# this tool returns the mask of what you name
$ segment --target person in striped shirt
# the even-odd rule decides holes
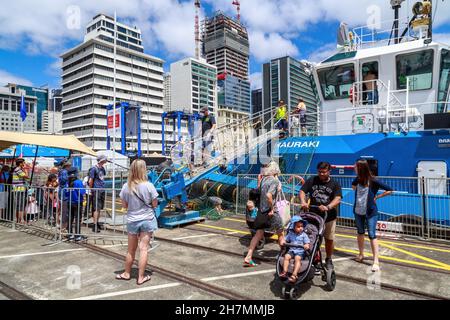
[[[29,179],[28,171],[27,170],[25,160],[19,157],[16,161],[16,166],[13,171],[12,176],[12,183],[13,199],[14,207],[16,211],[16,223],[25,223],[24,218],[24,214],[26,202],[26,184]]]

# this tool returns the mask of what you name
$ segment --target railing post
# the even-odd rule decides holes
[[[238,213],[239,197],[239,180],[240,176],[238,173],[237,177],[236,190],[236,199],[235,214],[237,217]]]
[[[388,83],[387,92],[387,96],[386,113],[386,123],[387,131],[389,134],[390,130],[390,125],[389,121],[390,113],[390,105],[391,87],[391,82],[389,79]]]
[[[425,179],[425,177],[421,177],[420,179],[422,194],[421,193],[422,201],[422,235],[424,239],[429,238],[428,222],[427,213],[427,202],[426,195],[427,185]]]
[[[407,77],[406,94],[406,98],[405,115],[406,127],[409,133],[409,117],[408,113],[409,109],[409,85],[410,79],[411,78]]]

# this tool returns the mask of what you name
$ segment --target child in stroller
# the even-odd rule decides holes
[[[287,243],[289,243],[289,250],[284,257],[283,271],[280,275],[280,279],[285,280],[287,279],[288,268],[290,263],[291,259],[294,259],[294,269],[290,278],[289,279],[289,283],[296,283],[298,277],[298,273],[301,267],[301,261],[305,256],[305,250],[310,250],[310,240],[304,231],[307,224],[300,216],[294,216],[291,221],[285,241]]]
[[[292,277],[295,273],[294,259],[291,259],[287,265],[287,273],[284,272],[285,256],[290,250],[299,248],[299,245],[285,243],[281,250],[277,259],[276,272],[277,276],[283,284],[282,291],[282,296],[294,300],[298,298],[298,291],[300,284],[310,281],[315,277],[316,270],[321,272],[322,280],[326,282],[326,290],[333,291],[336,284],[336,277],[334,269],[327,269],[323,263],[320,248],[324,236],[326,216],[325,219],[314,213],[302,213],[293,217],[288,227],[288,231],[300,220],[305,221],[304,232],[308,237],[310,242],[309,249],[305,246],[304,255],[296,277]]]

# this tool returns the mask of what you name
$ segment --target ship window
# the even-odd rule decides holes
[[[410,83],[409,90],[413,91],[431,89],[432,85],[433,59],[433,50],[430,49],[414,53],[399,55],[396,57],[397,73],[397,89],[400,90],[406,89],[407,78],[409,77]]]
[[[440,76],[439,89],[438,98],[438,102],[449,102],[450,98],[450,51],[443,49],[441,55]],[[437,112],[445,112],[449,111],[449,106],[445,103],[439,103]]]
[[[318,71],[319,80],[325,100],[333,100],[340,99],[349,98],[349,92],[351,87],[355,80],[354,65],[352,64],[346,64],[348,65],[343,65],[325,69]]]

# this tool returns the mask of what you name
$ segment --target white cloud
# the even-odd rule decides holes
[[[0,86],[3,86],[9,84],[7,83],[19,84],[23,85],[32,86],[33,85],[31,81],[28,80],[12,74],[4,70],[0,70]]]
[[[117,11],[119,20],[138,26],[142,32],[146,52],[165,51],[170,59],[194,54],[194,6],[192,0],[76,0],[43,0],[37,1],[15,0],[2,2],[0,13],[0,49],[23,49],[30,54],[48,54],[56,56],[65,51],[71,41],[82,41],[87,23],[97,14],[101,12],[110,15]],[[307,31],[308,26],[332,22],[346,21],[350,26],[365,25],[373,13],[373,8],[380,7],[380,20],[392,20],[393,13],[387,0],[315,0],[242,0],[241,5],[241,19],[250,32],[251,51],[258,62],[264,62],[274,57],[286,55],[299,55],[299,50],[295,44],[298,37],[303,38],[308,36]],[[450,22],[450,15],[444,13],[450,12],[450,1],[434,1],[438,7],[435,24],[435,28]],[[207,2],[216,10],[221,10],[235,17],[237,11],[230,0],[203,0],[202,4]],[[402,16],[411,11],[404,2],[402,8]],[[77,9],[81,15],[76,15]]]
[[[251,39],[251,53],[255,58],[259,62],[265,62],[265,61],[284,56],[296,56],[299,54],[299,50],[292,41],[284,38],[278,33],[273,33],[267,34],[257,31],[250,31],[249,36]]]
[[[251,83],[251,89],[253,90],[262,88],[262,73],[260,72],[256,72],[251,74],[250,75],[249,79]]]
[[[287,51],[296,52],[293,35],[300,34],[303,38],[306,34],[306,30],[309,25],[319,25],[323,23],[338,22],[346,22],[351,28],[366,25],[372,22],[374,18],[379,18],[383,30],[390,30],[393,18],[393,11],[388,0],[342,0],[338,1],[332,0],[242,0],[241,5],[241,19],[249,30],[253,30],[250,36],[251,49],[258,61],[267,61],[275,55],[268,48],[272,39],[278,43],[273,43],[274,50],[279,51],[274,44],[280,44],[286,49],[279,56],[285,55]],[[434,28],[450,23],[450,15],[444,13],[450,11],[450,1],[434,1],[438,8]],[[205,0],[216,9],[220,9],[231,15],[236,16],[235,9],[229,0]],[[401,17],[411,16],[411,8],[407,8],[406,1],[399,12]],[[328,44],[327,48],[321,48],[313,58],[326,54],[332,51]],[[410,1],[411,7],[414,2]],[[265,50],[260,52],[261,47]]]
[[[113,16],[116,9],[119,21],[137,26],[141,29],[145,48],[150,50],[162,47],[172,54],[193,54],[194,48],[194,8],[192,1],[170,0],[99,0],[95,1],[87,0],[78,0],[74,6],[74,0],[43,0],[34,2],[27,0],[17,0],[2,2],[2,10],[0,10],[0,49],[17,49],[23,46],[28,54],[35,54],[52,52],[63,53],[70,41],[82,41],[84,36],[87,23],[98,13],[103,13]]]

